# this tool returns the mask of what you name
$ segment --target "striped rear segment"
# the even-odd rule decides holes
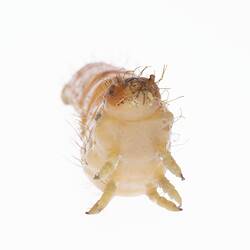
[[[85,66],[76,73],[68,84],[66,84],[62,92],[62,98],[65,104],[69,104],[73,106],[81,116],[84,116],[88,121],[91,116],[92,117],[100,105],[107,90],[108,86],[106,80],[114,78],[120,73],[126,71],[123,69],[121,69],[108,64],[102,63],[92,63]]]

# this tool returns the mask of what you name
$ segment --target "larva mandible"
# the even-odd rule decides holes
[[[147,78],[139,74],[104,63],[92,63],[85,66],[76,73],[68,84],[62,89],[62,99],[64,103],[72,105],[80,115],[81,135],[83,143],[81,153],[84,171],[94,184],[103,191],[102,196],[86,214],[96,214],[106,207],[113,196],[118,195],[128,196],[145,194],[160,206],[172,211],[181,211],[182,200],[178,192],[165,176],[166,169],[184,180],[181,170],[171,155],[169,138],[173,121],[173,115],[167,108],[162,100],[154,74]],[[173,201],[167,199],[159,194],[157,190],[159,186]]]

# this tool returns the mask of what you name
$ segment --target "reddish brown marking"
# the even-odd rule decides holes
[[[93,87],[94,89],[96,85],[100,84],[100,80],[101,82],[102,80],[110,75],[115,74],[120,72],[116,70],[108,70],[110,71],[106,71],[99,73],[95,74],[84,86],[83,91],[81,94],[81,101],[80,103],[81,107],[84,101],[84,96],[86,96]],[[96,89],[95,91],[97,91]]]
[[[122,84],[118,84],[116,85],[112,85],[109,89],[108,93],[106,94],[106,98],[107,102],[113,106],[115,106],[119,104],[126,96],[125,95],[125,91],[124,91],[125,89],[123,85]]]

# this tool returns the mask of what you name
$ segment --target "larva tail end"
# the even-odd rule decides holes
[[[70,104],[70,96],[71,96],[70,94],[71,90],[70,92],[70,87],[67,85],[65,85],[61,93],[61,98],[64,104],[66,104],[66,105]]]

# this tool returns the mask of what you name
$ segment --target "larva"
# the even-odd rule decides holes
[[[92,63],[85,66],[76,73],[68,84],[62,89],[62,99],[64,103],[72,105],[80,115],[81,135],[83,143],[81,154],[84,171],[94,184],[103,192],[100,198],[86,214],[94,214],[99,213],[115,195],[122,195],[126,196],[146,194],[149,198],[160,206],[172,211],[181,211],[182,199],[174,187],[164,175],[167,169],[179,178],[184,179],[180,168],[170,153],[170,144],[169,139],[173,122],[173,115],[167,108],[161,98],[160,92],[154,74],[147,78],[135,73],[135,71],[128,71],[103,63]],[[169,200],[159,194],[157,188],[161,188],[173,201]]]

